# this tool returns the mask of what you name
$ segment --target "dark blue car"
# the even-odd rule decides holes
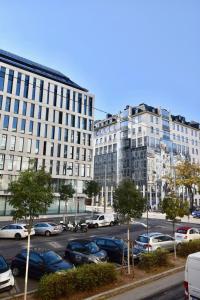
[[[192,212],[192,216],[195,218],[200,218],[200,210],[198,210],[200,209],[196,210]]]
[[[70,263],[63,260],[59,255],[52,251],[48,250],[32,250],[31,248],[30,252],[29,267],[29,277],[35,278],[38,279],[45,274],[52,273],[59,271],[66,270],[70,269],[74,267],[74,265]],[[26,274],[25,273],[26,264],[27,250],[25,249],[15,256],[15,257],[12,261],[11,265],[11,269],[13,273],[14,276],[18,276]]]

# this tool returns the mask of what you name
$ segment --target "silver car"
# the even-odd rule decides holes
[[[137,239],[135,241],[135,247],[143,251],[144,252],[148,252],[154,251],[158,249],[165,249],[169,251],[173,251],[174,247],[174,243],[176,243],[175,239],[171,236],[167,234],[164,234],[156,232],[153,232],[151,233],[139,235]]]
[[[63,231],[63,227],[60,225],[54,223],[48,222],[41,222],[34,225],[35,234],[39,235],[43,235],[48,236],[58,234],[62,232]]]

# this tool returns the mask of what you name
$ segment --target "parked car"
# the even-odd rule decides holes
[[[200,218],[200,208],[197,208],[192,212],[192,216],[195,218]]]
[[[38,235],[43,235],[48,236],[58,234],[62,232],[63,231],[63,227],[64,226],[60,225],[54,223],[48,222],[41,222],[34,225],[35,234]]]
[[[169,251],[173,251],[174,247],[174,243],[176,243],[175,239],[171,236],[167,234],[164,234],[156,232],[152,232],[147,234],[147,233],[139,235],[135,241],[135,247],[145,252],[152,251],[154,251],[158,249],[165,249]]]
[[[119,238],[113,237],[94,237],[93,240],[99,247],[107,252],[108,257],[109,261],[121,264],[123,263],[123,257],[126,262],[127,258],[128,250],[127,243],[123,241],[125,240]],[[134,247],[133,250],[131,248],[130,252],[130,256],[131,258],[133,253],[134,260],[139,260],[140,255],[141,251],[138,249]]]
[[[76,265],[80,265],[86,263],[98,263],[107,261],[107,253],[99,248],[96,243],[90,240],[84,239],[75,239],[77,240],[72,240],[68,242],[65,252],[65,258],[70,261],[74,264]]]
[[[30,251],[29,268],[29,276],[37,279],[44,275],[45,274],[52,273],[73,268],[73,264],[70,263],[65,261],[57,254],[54,251],[42,249],[31,249]],[[14,276],[18,276],[23,275],[25,274],[26,262],[27,255],[27,251],[28,250],[24,249],[14,257],[11,263],[11,269]]]
[[[2,255],[0,255],[0,291],[1,291],[12,288],[14,286],[15,282],[14,283],[14,278],[11,271],[9,266],[6,261]]]
[[[198,252],[188,255],[185,267],[185,277],[184,281],[185,293],[185,299],[192,300],[192,299],[195,300],[200,299],[200,279],[199,281],[200,275],[200,267],[199,269],[200,261],[200,252]]]
[[[179,227],[178,229],[177,227],[175,234],[175,238],[178,244],[179,243],[186,242],[197,239],[200,239],[200,233],[198,229],[197,228],[189,227]]]
[[[86,224],[89,226],[87,227],[92,227],[96,228],[106,226],[111,226],[115,225],[115,218],[113,213],[106,213],[104,214],[95,214],[91,219],[87,219],[86,222]]]
[[[7,225],[1,228],[0,229],[0,238],[13,238],[17,239],[26,238],[28,235],[27,225],[25,224],[9,224],[11,225]],[[35,231],[33,227],[31,230],[31,235],[34,235],[35,233]]]

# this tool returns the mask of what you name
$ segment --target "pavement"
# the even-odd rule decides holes
[[[145,300],[150,299],[153,297],[158,300],[159,298],[160,300],[159,295],[163,293],[164,291],[173,289],[182,284],[182,291],[180,297],[184,297],[184,290],[183,286],[184,276],[184,272],[182,271],[177,273],[176,273],[163,278],[133,289],[126,292],[113,297],[109,297],[109,300]],[[174,300],[179,298],[170,298]],[[170,299],[167,295],[168,298],[165,299]],[[174,297],[173,294],[172,297]]]

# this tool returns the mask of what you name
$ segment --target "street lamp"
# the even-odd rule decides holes
[[[107,165],[105,160],[104,165],[105,163],[104,178],[104,213],[106,213],[106,208],[107,202],[106,195],[107,197],[106,192],[107,178]]]

